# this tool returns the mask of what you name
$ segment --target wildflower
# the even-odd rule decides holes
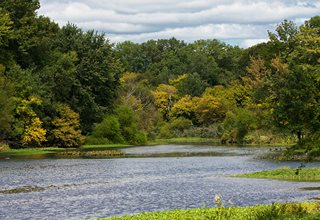
[[[217,207],[221,207],[222,205],[222,200],[221,202],[222,198],[221,195],[216,194],[214,197],[214,203],[215,203]]]

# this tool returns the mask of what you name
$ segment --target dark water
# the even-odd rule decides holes
[[[256,148],[229,148],[222,147],[165,145],[161,146],[125,149],[127,153],[138,154],[147,154],[181,152],[227,152],[227,156],[205,157],[168,157],[146,158],[100,159],[55,159],[33,160],[0,160],[0,219],[80,219],[137,213],[147,211],[157,211],[171,209],[185,209],[208,206],[206,207],[214,207],[213,198],[216,194],[222,195],[224,205],[228,206],[232,205],[243,206],[265,203],[295,201],[306,201],[315,197],[320,197],[320,190],[303,190],[302,188],[319,189],[319,183],[305,182],[295,182],[255,179],[231,178],[226,175],[271,169],[284,166],[298,167],[300,163],[292,162],[276,163],[253,159],[256,155],[268,150]],[[320,163],[308,163],[306,167],[319,167]]]

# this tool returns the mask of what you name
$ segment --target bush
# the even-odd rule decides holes
[[[170,129],[170,125],[168,123],[164,124],[160,129],[160,131],[158,137],[159,138],[163,138],[167,139],[175,137],[174,136],[171,130]]]
[[[0,152],[5,152],[10,151],[10,148],[8,144],[0,142]]]
[[[126,142],[130,144],[141,144],[146,143],[147,139],[146,135],[142,130],[138,128],[138,118],[136,114],[130,107],[123,105],[121,106],[120,106],[115,110],[117,119],[118,119],[120,125],[121,133]]]
[[[80,126],[80,119],[79,114],[73,111],[68,105],[64,104],[60,104],[56,106],[57,115],[52,122],[54,129],[51,131],[52,133],[54,144],[59,147],[74,148],[80,147],[83,143],[84,138],[81,133]]]
[[[160,129],[160,132],[158,136],[160,138],[167,138],[165,139],[176,137],[183,137],[184,135],[184,131],[187,129],[191,128],[193,125],[191,120],[181,117],[179,118],[173,119],[173,120],[169,122],[164,124]]]
[[[147,138],[146,134],[142,130],[138,128],[138,119],[135,113],[132,109],[127,106],[119,106],[115,111],[115,115],[107,115],[101,123],[95,125],[94,129],[91,136],[87,137],[86,144],[100,144],[119,143],[124,144],[122,143],[137,144],[143,144],[147,142]]]
[[[95,125],[92,135],[95,139],[89,138],[89,140],[94,141],[101,140],[103,139],[108,140],[109,143],[125,143],[125,141],[121,133],[120,123],[119,122],[117,118],[117,117],[111,115],[107,115],[103,120],[101,123]]]
[[[182,132],[186,129],[191,128],[193,125],[191,120],[181,117],[178,118],[173,120],[170,124],[170,130],[177,130],[181,132]]]
[[[256,118],[253,112],[250,111],[246,109],[240,108],[239,109],[235,109],[234,112],[227,112],[226,117],[223,123],[225,129],[227,133],[231,134],[235,133],[235,136],[237,143],[242,144],[244,143],[244,139],[247,134],[248,134],[250,130],[256,128]],[[233,138],[233,136],[230,137]]]
[[[144,132],[140,131],[136,132],[138,133],[135,133],[134,140],[133,140],[134,142],[129,143],[131,144],[145,144],[147,141],[147,136]]]

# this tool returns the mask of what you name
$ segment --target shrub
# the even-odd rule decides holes
[[[224,120],[223,124],[227,134],[230,134],[230,137],[233,138],[233,134],[235,134],[235,136],[237,143],[243,144],[245,136],[249,133],[249,131],[256,127],[256,118],[253,112],[250,111],[246,109],[240,108],[239,109],[235,109],[232,113],[231,111],[227,112],[226,117]]]
[[[64,104],[60,104],[56,106],[57,115],[52,122],[54,128],[52,131],[53,140],[55,145],[59,147],[74,148],[80,147],[83,144],[84,138],[81,133],[80,124],[80,119],[79,114],[73,111],[68,105]]]
[[[167,123],[163,125],[160,129],[160,131],[158,137],[161,138],[166,138],[166,139],[174,137],[174,136],[170,129],[170,125]]]
[[[10,148],[8,144],[0,142],[0,152],[6,152],[10,150]]]
[[[115,110],[117,119],[118,119],[120,126],[121,133],[126,142],[130,144],[142,144],[146,142],[147,138],[146,134],[140,129],[138,127],[138,118],[134,111],[129,107],[124,105],[123,105],[121,106],[120,106]]]
[[[96,138],[95,140],[107,139],[110,143],[123,143],[125,142],[123,137],[121,133],[120,124],[117,118],[118,117],[116,117],[112,115],[107,115],[103,120],[101,123],[95,125],[92,135],[95,139]],[[91,140],[93,140],[92,137]]]
[[[146,135],[142,130],[138,128],[138,119],[134,111],[130,107],[126,106],[119,106],[115,111],[115,115],[109,115],[105,116],[105,117],[101,123],[95,125],[94,129],[91,136],[87,137],[87,144],[101,144],[118,143],[141,144],[146,143],[147,139]]]
[[[184,130],[189,128],[193,126],[192,121],[188,119],[181,117],[178,118],[173,120],[170,124],[170,130],[177,130],[181,132],[185,131]]]

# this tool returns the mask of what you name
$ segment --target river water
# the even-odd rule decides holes
[[[0,160],[0,219],[80,219],[120,215],[151,211],[208,207],[214,207],[213,197],[217,194],[221,195],[224,206],[246,206],[260,203],[269,204],[273,202],[306,201],[320,197],[319,190],[308,191],[301,189],[307,187],[319,187],[319,183],[311,182],[295,182],[272,180],[237,178],[229,177],[230,175],[276,168],[286,166],[295,168],[299,166],[300,162],[273,162],[255,159],[257,155],[269,150],[265,148],[249,148],[179,145],[162,145],[160,146],[129,148],[123,150],[127,153],[136,155],[143,154],[142,158],[100,159],[51,159],[33,160]],[[179,157],[179,153],[187,152],[198,153],[206,153],[212,156],[205,156]],[[320,167],[320,162],[306,164],[307,167]],[[163,155],[160,157],[150,157],[157,154]],[[171,157],[165,157],[168,153]],[[172,153],[177,153],[174,157]]]

